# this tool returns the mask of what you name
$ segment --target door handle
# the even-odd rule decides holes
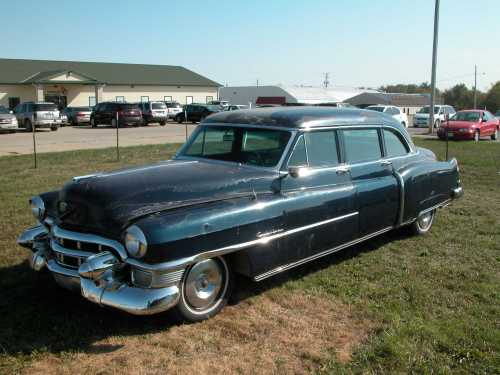
[[[381,165],[384,166],[390,166],[392,165],[392,161],[388,160],[383,160],[382,162],[381,160]]]
[[[350,168],[347,166],[340,166],[342,167],[338,167],[336,171],[337,174],[344,174],[350,172]]]

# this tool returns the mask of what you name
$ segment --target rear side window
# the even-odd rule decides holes
[[[409,150],[405,143],[401,140],[399,136],[393,132],[389,130],[383,129],[385,144],[387,155],[389,157],[393,157],[405,155],[409,152]]]
[[[382,155],[379,139],[378,132],[376,129],[358,129],[354,130],[342,130],[343,134],[346,158],[347,162],[351,163],[362,162],[380,159]]]
[[[308,161],[310,167],[321,167],[338,165],[338,160],[336,136],[334,131],[318,131],[305,134]]]

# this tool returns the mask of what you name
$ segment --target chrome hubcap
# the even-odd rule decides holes
[[[421,215],[418,219],[418,223],[419,227],[423,230],[427,229],[430,225],[432,221],[433,213],[432,211]]]
[[[186,301],[194,310],[205,310],[211,308],[217,301],[224,283],[224,273],[222,267],[218,261],[213,259],[208,259],[196,264],[190,269],[185,282],[184,289],[184,293]]]

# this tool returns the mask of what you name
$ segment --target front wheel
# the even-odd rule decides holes
[[[180,291],[181,295],[178,303],[174,310],[181,320],[191,322],[198,322],[209,318],[217,314],[226,305],[232,289],[232,275],[226,261],[221,257],[207,259],[194,264],[186,272],[183,278]]]
[[[50,129],[52,131],[57,131],[58,130],[58,126],[51,126]]]
[[[160,121],[159,125],[160,123],[160,126],[165,126],[166,125],[166,121]]]
[[[178,124],[182,124],[183,120],[180,116],[178,117],[177,118],[177,122]]]
[[[491,136],[491,140],[497,140],[498,138],[499,129],[497,128],[496,128],[494,133]]]
[[[430,231],[431,228],[435,217],[436,210],[432,210],[422,214],[411,224],[411,229],[414,235],[421,235],[425,234]]]

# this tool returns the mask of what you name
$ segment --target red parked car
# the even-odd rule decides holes
[[[499,131],[499,120],[486,110],[464,110],[458,112],[454,115],[438,129],[438,137],[445,140],[447,135],[449,139],[472,139],[478,142],[481,137],[490,136],[492,140],[498,139]]]

